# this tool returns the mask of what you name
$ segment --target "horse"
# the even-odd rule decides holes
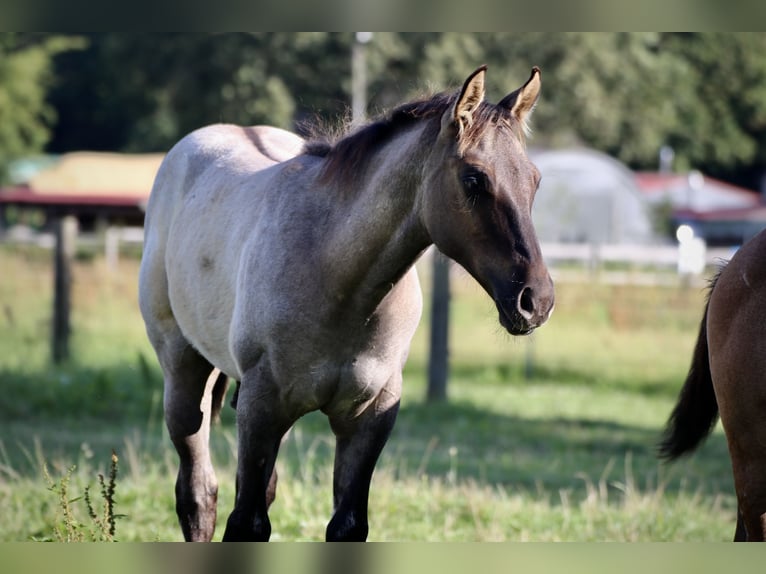
[[[371,477],[399,410],[403,368],[423,306],[415,262],[431,244],[463,266],[495,301],[500,324],[512,335],[526,335],[548,320],[554,305],[554,290],[531,220],[531,206],[541,176],[524,151],[528,120],[540,94],[540,70],[535,67],[526,83],[494,105],[485,99],[485,65],[468,76],[459,90],[410,101],[342,136],[308,141],[278,128],[212,125],[190,133],[173,146],[159,168],[146,210],[144,250],[139,275],[139,306],[164,378],[164,417],[180,462],[175,489],[177,516],[186,541],[211,541],[216,523],[217,482],[208,447],[211,420],[219,413],[229,379],[236,381],[237,463],[235,502],[224,531],[223,541],[268,541],[271,531],[268,509],[276,493],[275,461],[282,438],[305,413],[320,410],[328,417],[335,439],[332,516],[326,528],[326,541],[365,541],[369,531],[367,512]]]
[[[660,457],[672,461],[695,450],[713,430],[720,415],[729,450],[738,504],[738,514],[734,541],[763,541],[766,536],[766,429],[762,423],[766,412],[766,267],[762,264],[766,256],[766,231],[762,231],[740,248],[712,280],[689,372],[676,405],[670,416],[660,444]]]

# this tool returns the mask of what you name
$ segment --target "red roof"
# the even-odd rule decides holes
[[[674,212],[675,216],[680,219],[691,219],[699,221],[766,221],[766,206],[759,206],[737,209],[727,209],[708,211],[698,211],[681,209]]]
[[[0,203],[13,204],[44,205],[76,205],[99,206],[132,207],[143,208],[147,198],[133,196],[117,195],[105,193],[101,194],[69,194],[65,192],[47,193],[38,193],[26,187],[18,187],[0,188]]]
[[[689,174],[684,174],[653,172],[635,172],[634,175],[636,183],[642,192],[650,194],[665,192],[670,189],[689,186]],[[713,186],[727,193],[731,193],[754,202],[758,202],[760,198],[758,192],[744,188],[704,175],[702,180],[704,184]]]

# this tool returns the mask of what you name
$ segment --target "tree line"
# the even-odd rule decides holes
[[[456,88],[461,79],[481,64],[488,64],[488,98],[497,100],[525,81],[533,64],[543,70],[543,93],[533,118],[533,146],[587,145],[611,154],[635,169],[657,169],[659,148],[669,146],[675,151],[675,170],[693,169],[752,188],[759,188],[766,158],[766,33],[587,33],[374,33],[365,46],[369,116],[431,89]],[[13,159],[44,152],[55,153],[84,149],[133,152],[165,151],[185,133],[212,122],[266,123],[300,131],[314,122],[336,122],[350,110],[352,33],[309,33],[140,34],[110,33],[83,35],[0,33],[0,174]]]

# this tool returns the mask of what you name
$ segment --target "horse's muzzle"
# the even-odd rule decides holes
[[[547,281],[543,281],[536,285],[526,285],[513,297],[501,300],[495,299],[499,315],[499,323],[512,335],[527,335],[546,322],[552,314],[555,302],[553,282],[548,277]]]

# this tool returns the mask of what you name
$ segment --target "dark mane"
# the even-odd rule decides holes
[[[441,117],[452,101],[454,95],[441,93],[427,99],[406,103],[395,108],[385,115],[351,132],[336,138],[329,136],[313,138],[306,144],[304,154],[326,158],[321,176],[323,180],[338,179],[348,182],[358,173],[368,157],[401,130],[405,129],[418,121]]]
[[[304,154],[325,158],[321,178],[326,182],[334,179],[349,183],[364,170],[369,158],[383,145],[399,132],[422,120],[430,120],[432,128],[428,135],[434,139],[440,128],[439,120],[456,98],[457,93],[440,93],[428,98],[403,104],[395,108],[388,113],[349,133],[334,138],[330,136],[312,137],[305,145]],[[484,101],[474,114],[472,125],[465,130],[461,137],[465,144],[469,145],[477,139],[486,125],[504,122],[512,126],[518,123],[513,120],[509,111]]]

